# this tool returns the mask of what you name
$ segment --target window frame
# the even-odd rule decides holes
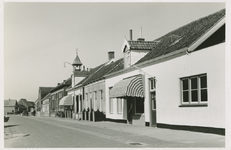
[[[102,107],[101,104],[102,106],[103,96],[103,90],[99,90],[99,99],[100,103],[99,101],[100,107],[99,105],[99,110],[102,111]]]
[[[208,102],[208,89],[207,74],[198,74],[200,75],[196,75],[180,78],[180,90],[181,100],[180,104],[181,103],[180,107],[187,106],[185,107],[190,106],[196,106],[198,105],[203,106],[207,106]],[[207,100],[205,101],[201,101],[201,90],[205,90],[206,88]],[[206,87],[202,88],[201,87],[201,79],[202,77],[206,77]],[[192,101],[192,91],[197,91],[197,101]],[[186,102],[184,102],[184,94],[183,96],[184,91],[187,91],[188,93],[188,101]],[[192,86],[192,79],[196,79],[195,78],[197,79],[196,84],[197,82],[197,88],[192,88],[193,84]],[[183,83],[184,80],[187,80],[188,82],[187,89],[184,90],[183,87],[184,86]]]
[[[156,82],[155,78],[149,78],[149,86],[150,92],[152,92],[156,90]],[[153,87],[151,86],[153,85]],[[153,84],[152,83],[153,81]]]
[[[109,113],[112,114],[113,114],[113,100],[114,98],[113,97],[109,97]],[[109,87],[109,96],[110,94],[110,93],[113,87]]]
[[[123,104],[122,106],[123,102],[123,99],[121,98],[117,98],[117,112],[118,114],[122,114],[122,109],[123,107],[122,108]]]

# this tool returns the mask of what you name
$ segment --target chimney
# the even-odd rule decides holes
[[[145,39],[143,38],[138,38],[137,41],[145,41]]]
[[[132,29],[130,29],[130,41],[132,41]]]
[[[114,51],[109,51],[108,54],[108,58],[109,60],[114,59]]]
[[[85,66],[83,66],[83,71],[85,71]]]

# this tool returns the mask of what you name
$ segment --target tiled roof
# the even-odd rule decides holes
[[[102,64],[92,69],[90,69],[89,74],[90,75],[86,77],[78,83],[75,85],[80,85],[85,83],[86,81],[87,83],[88,78],[89,80],[91,76],[96,72],[104,65],[106,64]]]
[[[106,65],[106,64],[102,66],[102,67],[97,70],[99,71],[97,71],[92,74],[87,79],[83,84],[84,85],[86,85],[96,81],[100,81],[98,80],[104,79],[104,75],[106,75],[113,72],[117,71],[121,69],[123,69],[123,58],[120,59],[114,62],[110,62],[112,63]]]
[[[48,99],[50,97],[50,93],[48,93],[42,100],[42,101]]]
[[[108,73],[104,75],[106,75],[119,71],[124,69],[124,58],[121,58],[114,63],[116,63],[113,68],[114,69],[112,69],[108,72],[106,72]]]
[[[155,41],[159,42],[158,43],[155,48],[154,48],[136,63],[137,64],[141,63],[154,58],[167,54],[180,49],[188,47],[196,41],[210,29],[220,21],[225,15],[225,9],[224,9],[215,13],[202,18],[192,22],[177,29],[155,40]]]
[[[30,105],[27,100],[22,98],[23,99],[20,99],[18,103],[25,106],[26,108]]]
[[[41,99],[43,99],[50,91],[51,90],[55,87],[39,87],[39,91],[41,92]]]
[[[30,107],[34,107],[35,105],[35,103],[31,101],[27,101]]]
[[[157,44],[157,42],[153,41],[141,41],[137,40],[139,41],[128,41],[128,42],[130,46],[130,50],[150,50],[154,48]]]
[[[68,79],[64,81],[60,84],[50,90],[50,92],[53,92],[60,89],[64,87],[67,87],[71,85],[71,81],[72,81],[71,77],[69,78]],[[46,96],[48,94],[47,92]]]
[[[8,106],[8,107],[12,106],[16,106],[17,102],[17,100],[4,100],[4,106]]]

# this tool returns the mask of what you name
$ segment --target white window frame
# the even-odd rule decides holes
[[[94,91],[94,110],[96,110],[96,106],[97,102],[96,104],[97,98],[97,91]]]
[[[109,97],[109,110],[110,114],[113,114],[113,98],[111,97]],[[110,93],[113,87],[109,87],[109,96],[110,94]]]
[[[155,91],[156,89],[156,82],[155,78],[149,78],[149,88],[151,92]]]
[[[180,79],[181,91],[181,104],[184,105],[190,105],[203,104],[207,104],[208,102],[208,85],[207,74],[199,74],[201,75],[197,75],[186,77],[184,77]],[[197,78],[197,90],[196,88],[197,92],[198,90],[197,101],[193,102],[192,99],[192,94],[190,93],[196,89],[192,89],[191,86],[191,81],[193,78]],[[201,101],[201,90],[202,90],[205,89],[207,90],[207,101]],[[206,88],[201,88],[201,77],[203,77],[206,76],[206,84],[207,82]],[[183,99],[183,91],[188,91],[188,102],[184,102]],[[187,79],[188,81],[188,88],[187,90],[183,90],[183,80],[184,80]]]
[[[102,111],[102,107],[101,104],[102,106],[103,94],[103,90],[99,90],[99,97],[100,105],[99,110]]]
[[[121,98],[117,98],[117,112],[118,114],[122,114],[122,108],[123,104],[122,106],[123,102],[123,99]]]
[[[110,114],[113,114],[113,99],[114,98],[110,97],[109,102],[109,110]]]

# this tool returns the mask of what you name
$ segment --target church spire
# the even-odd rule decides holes
[[[81,63],[79,56],[78,58],[78,49],[76,49],[76,56],[72,64],[74,66],[78,67],[82,65],[82,61]]]

